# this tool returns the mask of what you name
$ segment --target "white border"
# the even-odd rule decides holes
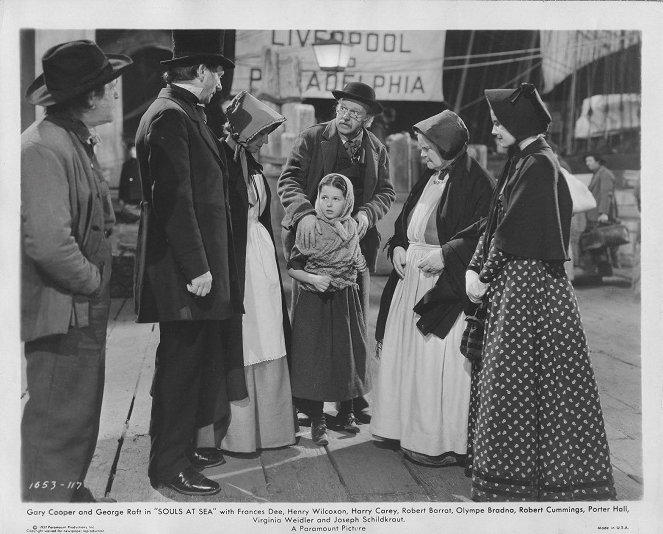
[[[429,516],[407,522],[405,526],[371,528],[369,532],[404,532],[417,529],[423,532],[548,532],[563,533],[597,532],[600,525],[629,527],[628,532],[656,532],[663,523],[662,446],[663,401],[661,332],[663,328],[663,294],[661,280],[663,253],[663,225],[657,215],[663,201],[663,154],[659,132],[663,119],[660,71],[663,64],[663,5],[656,2],[564,2],[401,0],[269,1],[179,0],[0,0],[1,99],[0,146],[0,234],[2,302],[0,309],[0,403],[3,427],[0,433],[0,532],[16,533],[29,531],[31,523],[25,516],[26,506],[17,499],[20,393],[20,354],[18,309],[19,283],[19,143],[20,121],[19,90],[19,29],[134,28],[208,27],[246,29],[331,28],[376,29],[639,29],[643,34],[642,147],[642,336],[644,500],[629,504],[630,514],[530,516],[519,514],[512,519],[497,515],[480,517]],[[96,518],[92,524],[101,532],[202,532],[290,532],[282,525],[270,525],[259,528],[231,517],[213,520],[197,516],[162,518],[131,520]]]

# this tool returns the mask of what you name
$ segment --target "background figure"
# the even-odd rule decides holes
[[[285,256],[288,260],[296,238],[307,246],[314,246],[317,234],[321,231],[313,206],[320,181],[326,174],[337,172],[349,178],[353,186],[355,203],[352,215],[357,222],[361,249],[369,268],[360,273],[358,281],[361,307],[366,325],[368,318],[370,271],[374,271],[381,238],[375,224],[387,213],[395,198],[395,192],[389,178],[389,161],[387,149],[368,129],[374,115],[381,111],[382,107],[375,99],[375,91],[369,86],[359,82],[349,82],[342,91],[336,90],[331,92],[338,101],[335,120],[310,127],[299,135],[278,181],[278,193],[285,211],[283,222],[283,243]],[[367,406],[366,400],[358,398],[354,408],[360,421],[366,421],[367,417],[359,412]],[[296,298],[297,285],[293,283],[293,304]]]
[[[485,91],[497,142],[510,152],[492,200],[486,228],[466,273],[466,290],[472,302],[487,301],[487,315],[483,340],[482,367],[474,384],[470,420],[472,499],[478,501],[518,501],[603,500],[615,498],[614,483],[600,401],[574,291],[565,273],[563,263],[567,259],[572,203],[570,193],[554,154],[543,138],[552,119],[532,84],[522,84],[517,90],[489,89]]]
[[[134,140],[128,140],[127,147],[129,157],[124,163],[122,167],[119,186],[118,197],[121,210],[121,217],[127,222],[134,222],[138,220],[140,216],[140,204],[142,196],[140,179],[138,171],[138,165],[136,157],[136,150]]]
[[[354,414],[353,399],[361,396],[365,391],[367,368],[367,342],[366,325],[356,282],[359,272],[366,269],[366,263],[360,249],[356,220],[351,217],[354,201],[352,184],[348,178],[338,173],[330,173],[320,181],[316,203],[316,218],[321,230],[314,245],[306,244],[303,237],[298,236],[288,263],[288,273],[301,284],[293,310],[292,375],[293,394],[298,398],[303,410],[310,416],[312,440],[318,445],[328,445],[326,421],[323,406],[324,401],[341,402],[336,424],[350,433],[360,432]]]
[[[229,426],[219,445],[223,450],[250,454],[258,449],[280,447],[295,444],[295,418],[292,402],[288,363],[286,357],[290,344],[290,325],[272,232],[270,206],[271,192],[261,166],[254,157],[267,142],[269,134],[284,122],[285,118],[243,90],[233,99],[227,110],[229,133],[223,143],[227,159],[230,184],[229,199],[232,215],[233,233],[240,283],[243,290],[244,314],[242,324],[244,371],[249,395],[246,399],[232,402]]]
[[[568,185],[573,207],[572,212],[573,216],[571,221],[570,234],[570,240],[568,249],[569,261],[564,263],[568,279],[572,281],[575,279],[575,268],[576,258],[580,257],[579,250],[579,240],[580,236],[586,227],[586,212],[596,207],[596,202],[593,195],[585,184],[573,175],[569,166],[559,154],[557,150],[557,146],[552,141],[547,140],[548,144],[555,155],[560,166],[560,170]]]
[[[167,83],[142,118],[137,132],[136,143],[144,200],[136,256],[137,260],[135,297],[139,322],[159,322],[160,340],[157,350],[152,395],[150,462],[148,472],[152,484],[157,487],[164,485],[184,494],[205,495],[217,493],[221,486],[196,471],[223,463],[223,455],[215,447],[197,447],[196,432],[230,414],[229,401],[247,398],[243,368],[241,338],[242,299],[234,253],[227,194],[228,178],[224,151],[206,122],[204,107],[221,85],[220,78],[224,68],[233,68],[234,64],[222,55],[223,31],[174,30],[173,35],[173,59],[161,62],[166,70],[164,77]]]
[[[454,112],[447,110],[414,125],[422,157],[433,174],[415,184],[395,224],[395,233],[387,245],[394,267],[382,296],[375,338],[382,345],[379,372],[375,384],[371,433],[381,437],[399,440],[406,459],[428,466],[445,466],[464,460],[467,446],[467,422],[469,409],[471,364],[460,352],[461,337],[465,326],[463,309],[471,306],[464,291],[465,271],[478,240],[477,230],[461,237],[457,234],[487,214],[493,187],[490,177],[466,152],[469,135],[464,123]]]
[[[46,116],[32,125],[21,135],[21,227],[22,241],[21,336],[25,343],[26,370],[29,399],[24,410],[21,427],[22,495],[27,501],[91,502],[95,499],[83,484],[96,446],[104,386],[106,334],[110,303],[111,245],[108,239],[115,221],[108,187],[94,153],[95,127],[112,121],[117,98],[116,79],[133,63],[127,56],[107,55],[93,42],[81,40],[60,44],[49,49],[42,58],[43,72],[27,90],[27,100],[32,104],[46,107]]]
[[[390,107],[384,107],[381,113],[375,116],[369,129],[384,145],[389,135],[393,133],[392,125],[395,120],[395,110]]]
[[[605,165],[605,161],[596,154],[587,154],[584,158],[585,164],[593,174],[588,187],[595,198],[597,205],[595,209],[590,210],[586,213],[587,225],[587,230],[591,230],[601,224],[610,224],[618,221],[617,205],[615,195],[616,179],[614,175]],[[598,267],[599,275],[604,276],[612,275],[612,267],[619,268],[619,262],[616,248],[611,248],[606,251],[602,249],[592,252],[592,256]]]

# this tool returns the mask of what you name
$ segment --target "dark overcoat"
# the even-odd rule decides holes
[[[494,181],[475,160],[465,153],[454,164],[449,173],[449,179],[436,210],[436,226],[445,266],[435,285],[413,309],[421,316],[416,325],[423,334],[431,333],[441,338],[445,337],[463,309],[469,308],[469,301],[465,292],[465,270],[475,250],[480,234],[472,225],[487,215],[494,187]],[[395,247],[408,248],[407,228],[410,216],[429,180],[425,177],[417,182],[411,191],[395,223],[394,234],[388,242],[388,254],[390,258]],[[390,275],[382,295],[376,328],[376,340],[382,340],[393,293],[399,278],[394,269]]]
[[[295,143],[278,181],[278,194],[285,211],[282,225],[285,231],[284,240],[284,247],[288,249],[288,243],[294,244],[293,233],[300,219],[306,215],[315,213],[314,205],[319,182],[327,174],[334,171],[338,152],[344,149],[334,121],[311,126],[301,133]],[[363,198],[355,200],[355,207],[366,214],[369,222],[369,229],[362,240],[362,249],[370,268],[374,268],[380,242],[380,238],[375,225],[387,212],[395,199],[395,192],[389,177],[389,159],[386,147],[368,130],[364,129],[362,145],[365,151],[364,161],[365,165],[363,191]],[[286,250],[286,258],[289,254],[290,250]]]
[[[243,311],[233,244],[228,199],[228,178],[224,151],[196,108],[196,97],[184,89],[170,85],[162,90],[142,118],[136,135],[136,145],[143,196],[148,205],[143,207],[136,256],[136,279],[135,294],[138,322],[160,322],[180,320],[224,320]],[[208,271],[212,274],[212,289],[206,297],[196,297],[187,290],[187,283]]]

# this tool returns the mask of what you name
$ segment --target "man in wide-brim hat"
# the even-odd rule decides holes
[[[331,121],[313,126],[302,132],[295,143],[278,182],[278,194],[285,210],[283,243],[285,256],[288,258],[296,236],[312,247],[319,230],[314,207],[318,184],[325,174],[335,172],[347,176],[353,184],[355,203],[353,216],[357,220],[360,239],[360,245],[370,270],[374,272],[380,240],[376,224],[387,212],[395,199],[395,192],[389,178],[389,159],[386,147],[368,130],[375,115],[382,111],[373,88],[361,82],[349,82],[340,90],[333,90],[332,94],[337,100],[336,117]],[[368,405],[363,398],[354,403],[348,402],[341,405],[338,420],[340,426],[352,432],[358,432],[355,414]],[[368,312],[370,276],[368,269],[357,276],[363,313],[366,320]],[[304,411],[312,411],[299,403],[298,407]],[[312,417],[319,423],[321,414],[316,414]]]
[[[160,333],[152,392],[151,447],[148,475],[154,487],[165,486],[187,495],[210,495],[220,491],[220,485],[199,471],[224,463],[223,455],[214,447],[198,447],[197,433],[229,412],[229,401],[246,398],[241,339],[242,301],[234,255],[227,195],[227,169],[224,152],[206,122],[204,107],[221,87],[221,75],[234,64],[223,55],[223,30],[174,30],[173,34],[173,58],[162,62],[166,84],[142,118],[136,135],[136,147],[144,199],[136,257],[135,298],[139,322],[159,322]]]
[[[96,446],[104,384],[106,332],[110,301],[111,245],[109,239],[114,220],[109,190],[94,152],[96,142],[95,127],[112,121],[118,95],[116,80],[133,62],[126,56],[106,54],[92,41],[80,40],[59,44],[49,49],[42,58],[43,73],[29,87],[25,96],[29,103],[46,107],[45,117],[31,125],[21,136],[22,252],[21,335],[25,343],[26,368],[29,397],[22,417],[22,492],[24,500],[69,502],[94,501],[94,497],[83,484]]]

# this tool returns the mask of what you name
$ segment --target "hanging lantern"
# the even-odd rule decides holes
[[[319,68],[324,71],[343,72],[347,66],[350,58],[350,53],[351,45],[345,44],[341,41],[335,38],[325,40],[318,40],[312,45]]]

